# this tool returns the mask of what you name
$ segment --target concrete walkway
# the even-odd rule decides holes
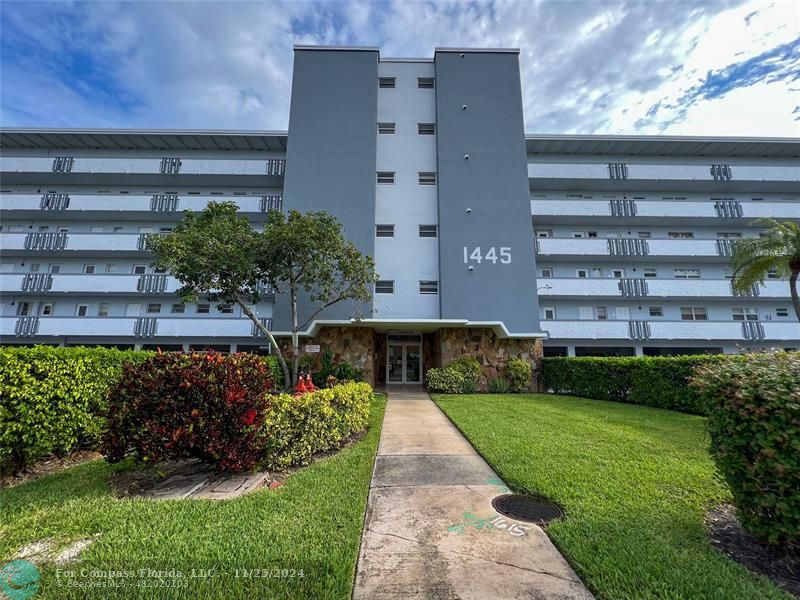
[[[404,391],[390,392],[369,498],[353,596],[357,599],[457,598],[482,600],[507,598],[546,599],[589,599],[593,597],[541,529],[534,525],[502,517],[491,507],[491,498],[509,491],[505,485],[432,401],[424,391]]]

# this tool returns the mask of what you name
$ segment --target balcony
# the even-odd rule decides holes
[[[74,220],[82,220],[88,218],[99,220],[130,220],[134,221],[168,219],[175,220],[186,210],[201,211],[213,200],[235,202],[243,214],[256,218],[269,210],[282,208],[282,195],[280,191],[275,191],[269,194],[254,196],[227,196],[223,197],[168,194],[127,195],[45,194],[0,194],[2,202],[0,209],[5,218],[16,218]]]
[[[143,157],[39,156],[5,156],[0,159],[0,171],[7,185],[55,185],[59,184],[78,185],[90,184],[97,185],[155,185],[164,184],[173,185],[190,180],[196,185],[234,183],[241,185],[275,185],[281,183],[285,172],[285,157],[278,153],[267,153],[261,158],[186,158],[174,155]]]
[[[38,232],[24,233],[0,233],[0,246],[6,256],[67,256],[78,253],[82,256],[107,256],[113,252],[119,252],[121,256],[133,256],[144,253],[139,246],[140,234],[106,233],[42,233]]]
[[[558,162],[528,162],[528,174],[530,187],[535,190],[562,189],[567,186],[573,189],[614,190],[680,189],[700,191],[715,191],[728,190],[766,192],[796,192],[797,184],[800,180],[796,166],[768,165],[718,164],[710,162],[703,164],[694,163],[678,164],[653,161],[649,163],[615,162],[582,162],[562,160]]]
[[[597,197],[590,198],[563,198],[531,199],[531,212],[535,224],[606,224],[619,223],[620,217],[624,217],[624,222],[632,225],[659,222],[666,224],[701,224],[707,226],[726,224],[746,225],[758,218],[768,217],[780,219],[800,219],[800,202],[759,202],[715,199],[670,201],[657,198],[642,200],[629,200],[635,210],[620,211],[624,206],[615,206],[611,200]]]
[[[753,341],[776,342],[797,342],[800,338],[800,323],[784,322],[745,322],[727,321],[723,322],[707,321],[606,321],[584,320],[573,321],[561,320],[541,321],[541,328],[549,333],[549,339],[554,341],[575,340],[648,340],[705,341],[709,340],[738,342]],[[647,327],[639,327],[641,323],[646,323]],[[759,334],[763,331],[763,337]]]
[[[789,300],[789,283],[782,280],[768,280],[764,285],[756,287],[756,294],[741,296],[734,293],[729,279],[676,279],[634,278],[621,279],[605,278],[549,278],[540,280],[539,296],[555,298],[586,297],[584,296],[618,298],[627,297],[670,298],[712,298],[729,299],[734,297],[741,298],[756,296],[761,299]],[[541,286],[550,285],[549,289]]]
[[[6,338],[57,337],[126,338],[130,339],[169,338],[239,338],[252,339],[256,337],[253,322],[246,318],[211,318],[107,317],[19,317],[15,318],[4,318],[0,323],[0,336]],[[261,320],[270,328],[272,319]]]
[[[726,257],[716,239],[690,239],[686,240],[672,239],[602,238],[536,238],[535,243],[537,255],[546,257],[572,259],[588,256],[598,257],[647,256],[649,260],[668,259],[672,257],[692,257],[693,259],[710,260]]]

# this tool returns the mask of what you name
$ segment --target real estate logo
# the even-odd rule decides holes
[[[12,560],[0,569],[0,591],[10,600],[26,600],[36,594],[40,588],[41,578],[38,568],[32,563],[26,560]]]

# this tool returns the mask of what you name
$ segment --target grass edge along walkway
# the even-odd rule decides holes
[[[627,600],[694,598],[727,600],[786,599],[792,598],[763,577],[756,576],[710,546],[702,523],[705,512],[714,505],[730,500],[730,493],[716,474],[709,452],[704,418],[661,409],[548,394],[478,395],[455,396],[433,395],[435,401],[513,491],[540,493],[564,506],[568,518],[549,527],[548,534],[588,586],[600,599]]]
[[[185,501],[120,500],[112,496],[106,483],[115,470],[131,468],[131,464],[110,465],[102,459],[0,491],[0,557],[8,558],[24,545],[45,538],[54,538],[60,547],[97,533],[101,538],[86,551],[78,565],[63,567],[61,576],[52,564],[42,567],[42,584],[36,598],[246,598],[350,598],[369,489],[385,405],[385,396],[376,396],[373,401],[368,431],[362,440],[289,476],[284,485],[276,490],[261,490],[232,501],[189,500]],[[135,570],[135,576],[81,576],[80,571]],[[138,569],[166,570],[165,576],[139,575]],[[68,570],[76,571],[74,578],[63,573]],[[169,570],[182,572],[180,578]]]

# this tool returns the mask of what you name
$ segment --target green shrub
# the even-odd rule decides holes
[[[462,371],[447,367],[445,368],[433,368],[429,369],[426,375],[426,382],[428,390],[433,393],[459,394],[464,393],[466,379]]]
[[[82,445],[92,447],[98,442],[106,427],[105,415],[107,391],[120,377],[122,363],[141,361],[153,354],[149,352],[120,351],[115,349],[74,347],[70,348],[39,346],[29,347],[0,347],[0,471],[17,471],[44,457],[54,454],[63,455]]]
[[[131,452],[142,462],[154,463],[166,459],[199,458],[231,471],[249,471],[261,460],[270,431],[265,425],[266,413],[272,397],[267,393],[272,389],[271,373],[261,356],[243,353],[224,355],[212,351],[185,353],[160,353],[139,364],[124,365],[122,377],[109,393],[109,426],[103,441],[103,449],[109,462],[118,462]]]
[[[744,526],[754,534],[771,542],[800,548],[800,353],[775,352],[744,355],[731,360],[707,364],[698,368],[690,384],[706,402],[709,409],[708,428],[711,440],[711,452],[720,471],[726,480],[733,494],[738,516]]]
[[[477,359],[470,357],[464,357],[452,361],[447,367],[463,374],[465,382],[469,382],[477,386],[481,372],[481,367]]]
[[[305,464],[316,453],[337,447],[351,435],[364,429],[367,425],[373,389],[366,383],[345,383],[297,397],[286,394],[277,395],[270,398],[271,403],[264,425],[269,434],[264,452],[264,466],[268,468],[284,468],[292,465]]]
[[[271,373],[273,384],[273,389],[278,390],[282,390],[284,386],[284,380],[283,371],[276,356],[272,355],[268,355],[262,357],[266,363]]]
[[[495,377],[497,378],[492,378],[487,381],[487,389],[488,393],[497,394],[507,394],[511,390],[511,386],[509,380],[503,377]]]
[[[510,387],[510,391],[514,393],[522,393],[529,391],[532,378],[532,365],[527,361],[520,358],[511,358],[507,365],[507,371]]]
[[[463,384],[461,393],[466,394],[474,394],[478,392],[478,386],[476,382],[469,380],[465,380]]]
[[[321,388],[326,386],[330,377],[334,377],[337,381],[344,382],[350,381],[357,382],[363,381],[363,375],[360,369],[355,367],[346,361],[334,362],[334,356],[331,350],[325,349],[321,356],[321,366],[320,370],[312,374],[312,379],[315,385]]]
[[[543,372],[545,387],[556,393],[573,395],[597,399],[639,404],[697,414],[706,414],[706,407],[698,392],[687,384],[697,366],[728,360],[736,357],[729,355],[705,355],[700,356],[651,357],[544,357],[543,362]]]

